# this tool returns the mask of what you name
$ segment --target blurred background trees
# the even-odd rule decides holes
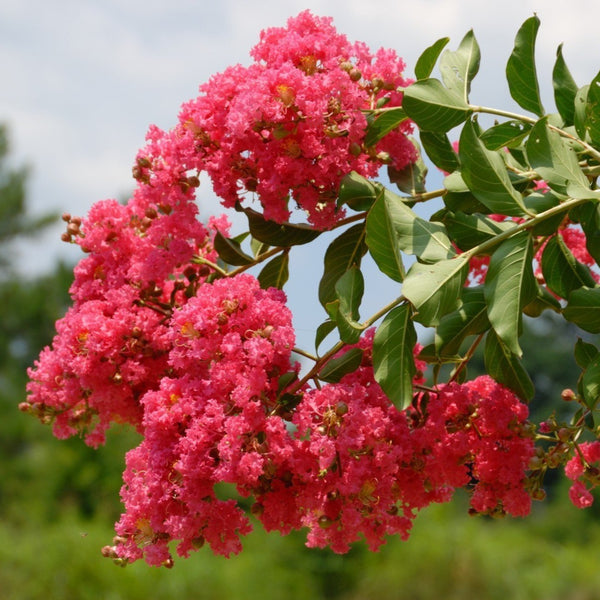
[[[458,497],[451,505],[430,507],[417,519],[414,534],[407,543],[394,538],[376,555],[359,545],[346,556],[304,548],[302,531],[284,538],[257,530],[246,541],[246,551],[228,561],[203,549],[187,560],[179,559],[173,570],[151,569],[142,562],[121,569],[101,557],[99,549],[112,540],[112,525],[121,511],[118,495],[126,450],[139,442],[136,434],[128,430],[112,431],[110,444],[94,452],[77,439],[57,441],[48,429],[16,408],[25,396],[26,370],[54,334],[54,322],[67,310],[73,266],[60,263],[51,271],[40,276],[28,276],[27,266],[18,262],[17,243],[35,243],[35,235],[58,216],[31,217],[26,203],[28,168],[11,164],[7,126],[0,126],[0,381],[0,596],[6,600],[95,599],[127,600],[172,598],[199,599],[268,599],[421,600],[435,599],[594,600],[600,596],[600,573],[597,568],[595,549],[600,542],[599,509],[581,511],[569,505],[566,482],[558,477],[551,502],[537,506],[532,518],[522,522],[467,518],[465,498]],[[576,385],[578,370],[572,359],[573,331],[560,331],[551,319],[540,328],[528,330],[523,339],[537,391],[552,401],[560,419],[569,406],[559,400],[562,389]],[[543,404],[533,400],[532,412]]]

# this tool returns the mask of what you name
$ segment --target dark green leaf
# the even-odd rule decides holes
[[[575,99],[578,88],[564,60],[562,52],[562,44],[558,46],[556,60],[552,74],[555,103],[558,110],[564,121],[565,126],[569,126],[574,124]]]
[[[415,196],[426,192],[425,183],[426,177],[428,170],[422,158],[419,145],[413,138],[409,138],[415,146],[417,150],[417,160],[408,164],[407,166],[400,170],[398,170],[391,166],[388,167],[388,176],[391,182],[396,184],[401,191],[410,195]]]
[[[532,167],[548,184],[553,189],[562,194],[567,194],[567,186],[569,182],[578,184],[585,188],[589,188],[589,182],[579,167],[577,155],[559,134],[548,126],[547,118],[539,120],[531,131],[526,146],[528,158]]]
[[[513,51],[507,63],[506,74],[511,96],[521,107],[540,116],[545,113],[541,102],[535,64],[535,41],[540,22],[536,15],[526,20],[517,33]]]
[[[340,381],[344,375],[354,372],[361,365],[363,354],[363,350],[355,347],[350,349],[342,354],[329,360],[322,369],[319,374],[319,379],[329,383],[336,383]]]
[[[527,208],[530,213],[537,215],[542,213],[558,205],[561,201],[553,192],[547,191],[545,192],[535,192],[525,197],[524,201]],[[531,230],[534,236],[537,235],[545,236],[553,234],[562,222],[564,218],[563,212],[556,215],[545,219],[534,226]]]
[[[554,293],[563,298],[567,298],[572,291],[584,286],[594,287],[595,281],[590,272],[589,268],[576,260],[560,235],[555,235],[547,242],[542,255],[541,267],[546,284]]]
[[[446,132],[465,121],[471,112],[469,105],[459,96],[445,88],[438,79],[424,79],[414,83],[405,90],[403,100],[403,108],[410,118],[417,124],[420,129],[435,132]]]
[[[289,278],[289,268],[288,270],[289,258],[287,252],[278,255],[267,263],[259,273],[258,278],[261,288],[266,289],[272,286],[281,290]]]
[[[462,167],[462,178],[477,199],[487,207],[491,212],[511,216],[524,216],[526,212],[522,196],[512,185],[503,160],[498,153],[487,150],[477,135],[472,121],[468,121],[463,128],[460,139],[459,150],[459,156]]]
[[[395,308],[389,312],[375,333],[373,344],[373,361],[374,377],[393,404],[401,411],[411,404],[413,392],[412,380],[416,372],[413,352],[417,337],[411,318],[411,309],[409,305],[405,304]]]
[[[314,230],[311,226],[300,224],[290,224],[292,223],[279,224],[264,218],[262,214],[255,211],[249,208],[237,209],[245,213],[248,219],[249,223],[250,232],[254,238],[262,242],[271,246],[276,246],[287,247],[309,243],[318,237],[321,232]]]
[[[478,72],[480,61],[480,53],[479,46],[471,29],[464,37],[456,51],[445,50],[441,56],[439,67],[443,82],[447,88],[468,103],[468,98],[470,90],[470,85],[472,80]]]
[[[523,313],[528,316],[536,318],[540,316],[545,310],[551,310],[558,313],[561,313],[561,305],[555,297],[544,287],[538,285],[536,295],[523,309]]]
[[[522,310],[536,295],[537,286],[532,268],[532,260],[533,254],[531,238],[526,232],[520,232],[500,244],[491,257],[484,286],[485,299],[488,305],[488,316],[491,324],[498,335],[514,355],[521,356],[522,352],[518,340],[521,331],[522,315]]]
[[[424,51],[418,59],[415,66],[415,74],[417,79],[425,79],[429,77],[441,52],[450,40],[446,37],[438,40]]]
[[[574,350],[574,357],[579,367],[584,370],[588,368],[590,362],[598,356],[598,349],[593,344],[585,342],[580,338],[577,339]]]
[[[458,157],[445,133],[439,133],[421,130],[419,133],[421,142],[426,153],[436,167],[450,174],[458,168]]]
[[[444,217],[444,222],[452,239],[462,251],[466,251],[484,242],[509,229],[516,227],[516,223],[509,221],[499,222],[480,214],[467,214],[460,212],[453,213],[451,212]]]
[[[598,73],[591,83],[589,88],[585,110],[585,127],[593,144],[596,148],[600,147],[600,73]]]
[[[336,329],[336,322],[332,320],[328,320],[318,325],[315,338],[315,349],[318,350],[319,346],[323,341],[332,331]]]
[[[575,290],[570,294],[567,305],[563,310],[563,314],[564,318],[580,327],[580,328],[592,333],[600,333],[600,288],[580,288]]]
[[[586,406],[593,410],[597,407],[600,396],[600,354],[597,354],[588,365],[583,374],[582,381],[582,387],[583,395]]]
[[[492,329],[487,333],[484,354],[484,362],[488,374],[498,382],[504,385],[510,389],[523,400],[528,401],[533,397],[535,391],[531,379],[519,360],[502,341]]]
[[[341,340],[349,344],[357,343],[361,333],[365,328],[362,324],[358,323],[359,315],[359,308],[364,292],[364,280],[360,269],[354,266],[340,277],[335,285],[336,296],[339,301],[339,306],[336,317],[332,316],[336,320],[340,335]]]
[[[226,263],[230,265],[239,266],[248,265],[254,263],[254,258],[243,252],[239,243],[233,239],[227,238],[218,231],[217,232],[214,239],[214,247],[220,258]]]
[[[595,261],[600,265],[600,203],[596,202],[591,202],[579,207],[580,222],[586,237],[586,248]]]
[[[323,307],[328,303],[336,300],[335,285],[340,277],[353,266],[359,266],[367,248],[365,241],[365,226],[362,222],[346,230],[329,245],[324,258],[324,272],[319,284],[319,299]]]
[[[462,303],[459,309],[442,317],[435,333],[435,347],[437,355],[445,357],[457,355],[464,341],[468,336],[480,334],[490,327],[484,295],[482,287],[464,288],[462,295]]]
[[[373,146],[389,133],[397,127],[408,118],[403,109],[399,107],[396,107],[387,109],[379,114],[367,127],[364,144],[367,146]]]
[[[429,326],[438,325],[441,318],[446,314],[458,308],[460,304],[460,293],[468,272],[468,262],[463,255],[459,255],[454,258],[437,262],[433,264],[414,263],[408,272],[402,287],[402,293],[418,311],[414,318],[423,324]]]
[[[346,204],[355,211],[364,211],[369,209],[380,193],[380,187],[362,176],[355,172],[351,172],[342,179],[338,196],[338,206]]]
[[[517,120],[512,120],[494,126],[483,132],[480,138],[488,150],[494,151],[514,145],[518,146],[522,140],[526,137],[531,129],[531,125],[522,122]]]

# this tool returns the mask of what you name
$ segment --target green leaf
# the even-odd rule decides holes
[[[396,281],[402,281],[404,273],[399,249],[408,254],[412,254],[427,262],[432,262],[453,256],[455,251],[448,237],[444,226],[440,223],[427,221],[421,218],[403,202],[402,198],[385,189],[369,212],[366,223],[367,227],[367,244],[371,254],[381,271]]]
[[[585,127],[588,132],[592,142],[595,147],[600,147],[600,71],[592,81],[589,87],[585,109]]]
[[[525,197],[524,201],[527,208],[530,213],[537,215],[559,205],[560,201],[558,197],[550,190],[545,192],[534,192]],[[562,222],[564,218],[564,213],[559,213],[554,216],[547,218],[535,225],[531,230],[534,236],[538,235],[545,236],[553,234]]]
[[[366,146],[373,146],[390,132],[398,127],[403,122],[407,120],[408,118],[404,110],[400,107],[388,108],[382,112],[369,124],[367,128],[364,142]]]
[[[354,372],[361,365],[363,354],[363,350],[355,347],[348,350],[342,354],[331,359],[327,362],[318,375],[319,379],[329,383],[338,383],[346,374]]]
[[[497,235],[515,227],[516,223],[509,221],[499,222],[480,214],[467,214],[460,212],[453,213],[451,212],[444,217],[444,222],[449,232],[450,236],[461,250],[466,251],[482,243],[491,239]]]
[[[218,231],[217,232],[214,239],[214,247],[220,258],[226,263],[230,265],[239,266],[248,265],[254,263],[254,258],[243,252],[239,243],[233,239],[227,238]]]
[[[250,243],[253,256],[256,258],[265,252],[269,249],[268,245],[252,237]]]
[[[418,143],[413,138],[409,138],[417,150],[417,160],[408,164],[407,166],[400,170],[398,170],[391,166],[388,166],[388,176],[391,182],[396,184],[401,191],[410,195],[415,196],[426,192],[425,183],[426,177],[428,170],[423,160]]]
[[[319,300],[323,307],[328,303],[336,300],[335,285],[340,277],[353,266],[359,266],[367,248],[365,241],[365,226],[362,222],[346,230],[329,245],[324,258],[324,271],[319,284]]]
[[[289,268],[288,270],[289,261],[288,252],[281,253],[268,262],[259,273],[258,278],[261,288],[265,289],[272,287],[282,289],[289,277]]]
[[[484,286],[485,299],[488,305],[488,316],[491,324],[495,331],[512,353],[520,357],[522,353],[518,340],[521,331],[522,315],[522,310],[536,295],[536,283],[532,268],[532,260],[533,254],[531,238],[526,232],[521,232],[502,242],[491,256]]]
[[[380,187],[364,177],[355,172],[352,172],[344,176],[341,183],[338,196],[338,206],[345,204],[354,210],[359,211],[365,211],[369,209],[380,193]]]
[[[425,79],[415,82],[404,91],[403,102],[403,107],[408,116],[423,130],[445,133],[466,120],[471,112],[469,105],[459,96],[445,88],[438,79]]]
[[[528,316],[536,318],[540,316],[545,310],[552,310],[555,312],[560,313],[562,308],[561,305],[555,297],[545,287],[538,285],[536,295],[523,309],[523,313]]]
[[[545,113],[541,102],[535,64],[535,41],[540,22],[536,15],[526,20],[517,33],[513,51],[507,63],[506,74],[511,97],[524,109],[541,116]]]
[[[582,140],[586,140],[586,119],[587,99],[590,87],[589,85],[585,85],[577,91],[575,98],[575,104],[574,123],[577,133]]]
[[[589,202],[584,205],[579,207],[580,222],[586,237],[586,248],[595,261],[600,265],[600,203],[596,202]]]
[[[585,404],[589,408],[593,410],[597,407],[600,396],[600,354],[597,354],[588,365],[583,374],[582,381],[582,390]]]
[[[444,315],[458,308],[460,304],[460,293],[468,272],[468,261],[462,254],[451,259],[439,261],[433,264],[414,263],[408,272],[402,287],[402,293],[418,311],[414,319],[427,326],[436,326]]]
[[[441,52],[451,38],[445,37],[438,40],[433,44],[427,48],[425,50],[418,59],[415,66],[415,74],[417,79],[425,79],[429,77]]]
[[[548,184],[553,189],[562,194],[566,194],[569,181],[589,189],[589,183],[579,166],[576,153],[559,134],[548,126],[547,117],[538,121],[532,129],[526,144],[527,156],[532,167]]]
[[[583,287],[573,291],[569,297],[567,306],[563,310],[563,317],[569,321],[574,323],[583,330],[593,333],[600,333],[600,288],[587,288]]]
[[[411,405],[413,393],[412,380],[416,372],[413,352],[417,339],[416,333],[411,318],[411,309],[409,305],[405,304],[395,308],[389,312],[375,333],[373,344],[373,361],[374,377],[390,400],[400,411]]]
[[[316,351],[324,340],[332,331],[336,329],[336,322],[332,320],[328,320],[318,325],[315,338],[315,347]]]
[[[584,370],[587,369],[592,360],[598,356],[598,349],[592,344],[585,342],[580,338],[577,339],[574,350],[574,357],[579,367]]]
[[[421,130],[419,133],[421,142],[426,153],[436,167],[450,174],[457,169],[459,165],[457,155],[445,133],[439,133]]]
[[[566,126],[574,125],[575,107],[575,99],[578,88],[564,60],[562,52],[562,44],[558,46],[555,63],[552,74],[555,103],[558,110]]]
[[[487,309],[482,286],[470,288],[464,288],[462,295],[462,303],[459,309],[442,317],[435,333],[435,348],[438,355],[444,357],[451,357],[458,354],[464,341],[468,336],[483,333],[490,326],[487,314]]]
[[[514,355],[492,329],[487,333],[484,351],[484,364],[489,375],[499,383],[507,387],[523,400],[528,401],[533,397],[535,390],[531,379],[518,358]]]
[[[335,292],[339,302],[337,315],[331,315],[336,321],[340,333],[340,337],[342,341],[348,344],[353,344],[358,342],[360,335],[365,328],[362,324],[358,323],[359,315],[359,308],[364,292],[364,280],[360,269],[354,266],[342,275],[335,284]]]
[[[480,61],[480,53],[479,46],[471,29],[463,38],[457,50],[453,52],[448,50],[444,51],[440,59],[440,63],[439,67],[443,82],[450,91],[455,93],[467,103],[470,90],[470,85],[472,80],[478,72]]]
[[[255,239],[271,246],[282,247],[287,247],[309,243],[318,237],[322,233],[307,225],[286,223],[280,224],[265,219],[263,215],[249,208],[242,208],[238,206],[236,210],[245,213],[248,219],[250,232]]]
[[[512,185],[503,160],[498,153],[487,150],[477,135],[472,121],[468,121],[463,128],[460,138],[459,151],[459,156],[462,167],[462,178],[477,199],[488,208],[491,212],[511,216],[525,216],[526,211],[522,196]]]
[[[542,255],[541,267],[546,284],[554,293],[563,298],[568,298],[570,293],[574,290],[584,286],[595,287],[595,281],[590,272],[589,268],[576,260],[560,235],[555,235],[547,242]]]
[[[488,150],[495,151],[511,146],[518,146],[522,140],[526,137],[531,129],[531,125],[517,120],[511,120],[491,127],[481,134],[480,138]]]

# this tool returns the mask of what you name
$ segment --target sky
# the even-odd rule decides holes
[[[301,0],[85,0],[0,0],[0,121],[8,125],[15,165],[28,164],[31,169],[27,198],[33,213],[52,211],[85,215],[95,200],[126,197],[134,187],[130,169],[150,123],[166,129],[175,124],[180,104],[197,95],[198,86],[233,63],[249,63],[249,52],[263,28],[283,25],[288,18],[307,8],[319,15],[333,17],[335,26],[351,40],[364,40],[373,50],[380,46],[394,48],[407,64],[406,75],[412,75],[415,61],[425,48],[441,37],[450,36],[449,48],[455,48],[468,30],[473,29],[482,51],[481,71],[473,83],[471,98],[474,103],[515,110],[508,93],[503,71],[521,22],[535,13],[542,19],[537,44],[537,64],[544,104],[552,107],[551,71],[558,45],[564,43],[563,54],[579,86],[589,82],[600,69],[600,3],[595,0],[505,0],[496,3],[483,0]],[[20,248],[20,263],[28,274],[48,269],[60,257],[73,263],[81,257],[77,249],[60,242],[61,224]],[[202,216],[221,212],[208,184],[203,184],[199,198]],[[310,254],[298,260],[297,287],[306,289],[304,279],[318,270]]]

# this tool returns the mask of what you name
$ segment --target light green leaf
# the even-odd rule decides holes
[[[355,347],[348,350],[339,356],[334,357],[327,362],[319,373],[319,379],[329,383],[338,383],[346,374],[354,372],[361,365],[363,354],[363,350]]]
[[[583,141],[587,139],[586,120],[587,98],[590,87],[589,85],[585,85],[577,91],[575,98],[575,106],[574,123],[577,133]]]
[[[590,84],[587,96],[587,100],[585,110],[585,127],[588,132],[592,142],[595,147],[600,147],[600,71]]]
[[[514,146],[518,146],[522,140],[526,137],[531,129],[531,125],[522,122],[517,120],[512,120],[494,126],[488,129],[481,134],[480,138],[488,150],[495,151],[507,147]]]
[[[585,342],[580,338],[577,339],[574,350],[574,356],[577,363],[580,368],[585,370],[590,364],[592,360],[598,356],[598,349],[593,344]]]
[[[520,357],[522,352],[518,342],[518,338],[521,332],[522,310],[536,295],[536,283],[532,268],[532,258],[533,254],[531,238],[526,232],[520,232],[500,244],[491,257],[484,286],[485,299],[488,305],[488,316],[491,324],[495,331],[512,353]]]
[[[315,347],[316,351],[324,340],[332,331],[336,329],[336,322],[332,320],[327,320],[319,325],[316,332],[315,339]]]
[[[511,216],[525,216],[526,211],[522,196],[513,186],[502,158],[498,153],[487,150],[477,135],[472,121],[468,121],[463,128],[460,138],[459,151],[459,156],[462,168],[461,174],[464,181],[475,197],[493,213]]]
[[[411,404],[413,395],[412,380],[416,372],[413,353],[417,338],[411,318],[411,309],[409,305],[405,304],[397,307],[389,312],[375,333],[373,344],[373,361],[374,377],[393,404],[401,411]]]
[[[578,88],[564,60],[562,52],[562,43],[557,50],[556,60],[552,74],[555,103],[558,110],[566,126],[574,125],[575,98]]]
[[[365,226],[362,222],[346,230],[329,245],[324,258],[324,271],[319,284],[319,300],[323,307],[328,303],[336,300],[335,285],[340,277],[353,266],[359,266],[367,248],[365,241]]]
[[[546,284],[554,293],[563,298],[567,298],[572,291],[584,286],[591,287],[595,286],[595,281],[590,272],[589,268],[576,260],[560,235],[555,235],[547,242],[542,255],[541,267]]]
[[[583,395],[586,406],[593,410],[597,407],[600,396],[600,354],[597,354],[590,362],[584,372],[582,379],[582,387]]]
[[[261,288],[265,289],[272,287],[282,289],[289,277],[289,268],[288,270],[289,258],[287,252],[283,252],[268,262],[259,273],[258,278]]]
[[[450,174],[458,168],[458,157],[445,133],[439,133],[421,130],[419,133],[421,142],[426,153],[436,167]]]
[[[364,142],[366,146],[373,146],[390,132],[398,127],[403,122],[407,120],[408,118],[404,110],[398,107],[388,109],[381,113],[369,124],[367,128]]]
[[[472,80],[478,72],[480,61],[480,53],[479,46],[471,29],[463,38],[457,50],[453,52],[448,50],[444,51],[441,56],[439,66],[443,81],[445,85],[450,91],[455,93],[467,103],[470,90],[470,85]]]
[[[361,332],[366,328],[358,322],[359,316],[359,308],[364,292],[364,280],[360,269],[354,266],[342,275],[335,284],[335,292],[339,302],[337,315],[330,315],[336,320],[340,335],[341,340],[349,344],[353,344],[358,342]]]
[[[511,96],[523,109],[530,111],[540,116],[544,115],[544,110],[541,101],[535,65],[535,41],[540,22],[536,15],[526,20],[517,33],[513,51],[507,63],[506,74]]]
[[[415,65],[415,74],[417,79],[425,79],[429,77],[441,52],[450,40],[447,36],[438,40],[432,45],[425,49],[418,59]]]
[[[403,107],[408,116],[423,130],[444,133],[465,121],[471,112],[469,105],[459,96],[445,88],[438,79],[423,79],[412,84],[404,91],[403,102]]]
[[[563,310],[563,314],[564,318],[580,327],[580,328],[592,333],[600,333],[600,288],[587,288],[583,287],[573,291],[569,297],[567,306]]]
[[[532,129],[526,144],[527,155],[532,168],[546,181],[551,188],[562,194],[567,194],[567,186],[569,182],[575,183],[584,188],[589,188],[589,182],[579,167],[577,155],[571,146],[555,131],[548,126],[547,117],[538,121]]]
[[[535,390],[531,379],[518,358],[514,355],[492,329],[487,333],[484,351],[484,364],[489,375],[499,383],[507,387],[523,400],[528,401],[533,397]]]
[[[364,211],[369,209],[379,194],[380,192],[380,187],[354,171],[344,176],[340,185],[338,196],[338,206],[345,204],[354,210],[359,211]]]
[[[468,260],[462,254],[451,259],[439,261],[433,264],[414,263],[408,272],[402,287],[402,293],[418,311],[414,319],[427,326],[436,326],[444,315],[458,308],[460,304],[460,293],[468,272]]]

